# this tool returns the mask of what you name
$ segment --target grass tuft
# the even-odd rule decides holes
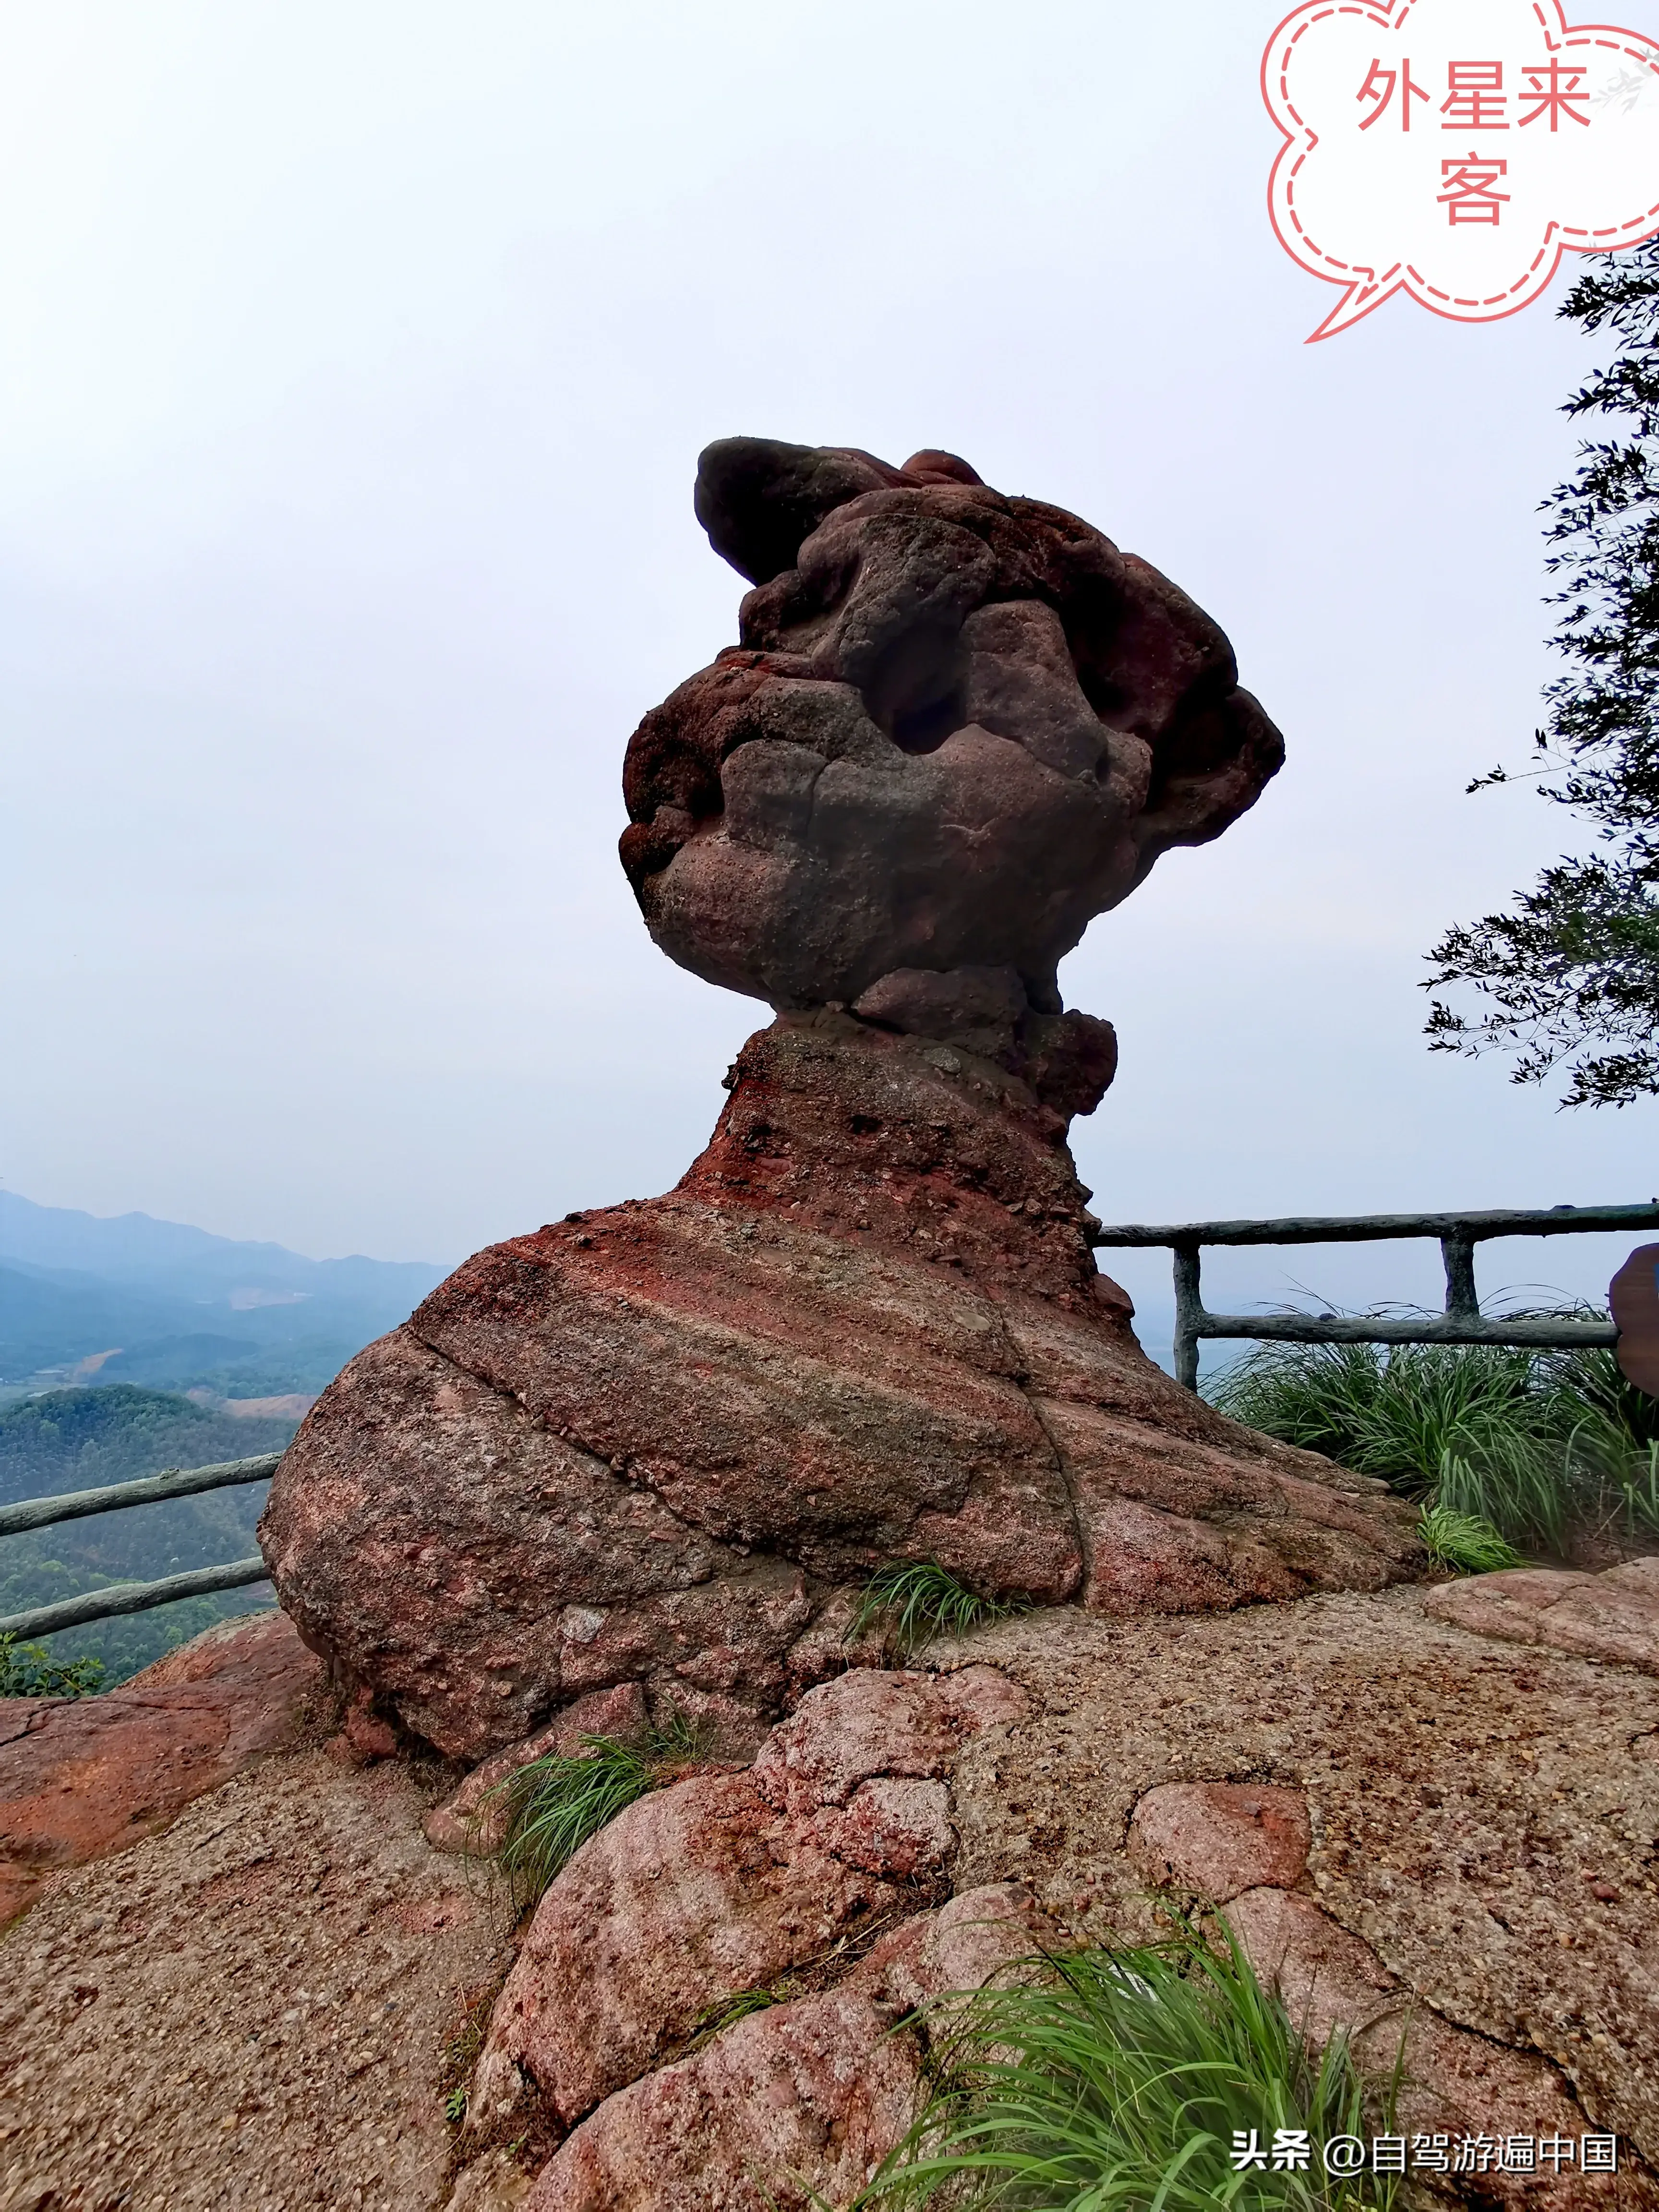
[[[1212,1402],[1246,1425],[1328,1455],[1452,1514],[1489,1522],[1509,1544],[1561,1553],[1576,1529],[1601,1529],[1618,1521],[1630,1538],[1659,1536],[1659,1406],[1625,1382],[1611,1351],[1599,1347],[1559,1351],[1494,1346],[1264,1344],[1231,1365],[1209,1388]]]
[[[976,1592],[935,1559],[892,1563],[878,1570],[866,1586],[843,1640],[852,1643],[878,1622],[906,1656],[938,1636],[961,1635],[970,1629],[1029,1609],[1024,1600],[992,1598]]]
[[[1417,1528],[1420,1538],[1432,1561],[1461,1575],[1477,1575],[1522,1566],[1524,1560],[1490,1522],[1481,1517],[1459,1513],[1443,1504],[1432,1504],[1423,1507]]]
[[[1394,2203],[1392,2182],[1364,2175],[1335,2179],[1324,2173],[1319,2147],[1333,2136],[1364,2136],[1390,2126],[1395,2084],[1369,2081],[1340,2035],[1320,2051],[1298,2033],[1278,1993],[1264,1989],[1229,1931],[1219,1951],[1188,1926],[1170,1944],[1117,1951],[1093,1948],[1026,1961],[1010,1984],[941,1999],[921,2017],[935,2035],[931,2087],[915,2124],[857,2202],[857,2207],[1039,2208],[1048,2212],[1202,2212],[1221,2204],[1245,2212],[1340,2212]],[[1253,2130],[1268,2152],[1279,2129],[1306,2130],[1311,2148],[1310,2170],[1232,2169],[1234,2132]]]
[[[0,1697],[36,1696],[79,1698],[99,1693],[106,1670],[102,1662],[94,1657],[81,1657],[63,1664],[54,1660],[41,1644],[19,1644],[14,1632],[0,1635]]]
[[[688,2052],[697,2051],[728,2027],[773,2007],[795,2000],[806,1993],[805,1984],[787,1975],[775,1984],[743,1990],[708,2008],[694,2022]]]
[[[507,1801],[507,1836],[498,1856],[521,1907],[534,1902],[585,1842],[635,1801],[671,1778],[675,1769],[699,1755],[702,1739],[698,1725],[682,1713],[673,1712],[635,1741],[592,1735],[583,1736],[576,1755],[548,1754],[518,1769],[488,1794]]]

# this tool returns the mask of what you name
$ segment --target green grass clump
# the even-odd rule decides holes
[[[1340,2036],[1319,2051],[1297,2031],[1279,1995],[1262,1987],[1231,1934],[1218,1952],[1189,1928],[1168,1945],[1118,1951],[1095,1948],[1030,1961],[1012,1983],[942,2000],[923,2016],[935,2035],[931,2088],[916,2124],[858,2202],[859,2207],[930,2204],[1041,2212],[1207,2212],[1218,2204],[1246,2212],[1331,2212],[1393,2203],[1391,2181],[1326,2175],[1319,2147],[1335,2135],[1364,2136],[1389,2125],[1394,2085],[1369,2081]],[[1269,2152],[1278,2129],[1306,2130],[1311,2151],[1308,2171],[1232,2168],[1234,2132],[1253,2129]]]
[[[709,2007],[694,2022],[689,2051],[700,2050],[723,2031],[761,2012],[793,2001],[805,1994],[805,1985],[789,1976],[771,1985],[748,1989]]]
[[[992,1598],[975,1591],[935,1559],[915,1562],[896,1562],[879,1569],[866,1584],[844,1640],[853,1642],[878,1621],[896,1645],[907,1655],[936,1637],[958,1634],[1028,1608],[1024,1601]]]
[[[1598,1347],[1560,1351],[1495,1346],[1264,1344],[1227,1369],[1208,1389],[1212,1403],[1250,1427],[1321,1453],[1454,1514],[1489,1522],[1510,1544],[1560,1552],[1575,1529],[1620,1523],[1631,1537],[1659,1536],[1659,1406],[1625,1382],[1611,1351]]]
[[[1491,1522],[1482,1518],[1459,1513],[1440,1504],[1425,1505],[1419,1516],[1418,1533],[1432,1561],[1461,1575],[1476,1575],[1522,1566],[1526,1562]]]
[[[696,1725],[676,1712],[635,1741],[586,1735],[575,1756],[550,1753],[516,1770],[488,1795],[507,1801],[507,1833],[498,1857],[522,1905],[534,1901],[585,1842],[631,1803],[668,1778],[679,1765],[698,1755],[702,1741]]]
[[[59,1664],[40,1644],[19,1644],[14,1632],[0,1635],[0,1697],[38,1696],[42,1697],[81,1698],[94,1695],[101,1688],[106,1670],[102,1662],[94,1657],[82,1657]]]

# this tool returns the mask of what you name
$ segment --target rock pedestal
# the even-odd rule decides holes
[[[555,1223],[476,1255],[398,1330],[356,1359],[313,1410],[275,1478],[261,1536],[283,1604],[353,1686],[360,1734],[381,1713],[470,1761],[524,1741],[573,1698],[636,1683],[652,1706],[711,1719],[737,1751],[816,1681],[846,1667],[853,1590],[886,1562],[934,1559],[982,1593],[1122,1614],[1209,1609],[1399,1580],[1419,1561],[1411,1513],[1376,1484],[1237,1428],[1177,1387],[1140,1352],[1125,1296],[1096,1270],[1066,1127],[1099,1103],[1116,1063],[1110,1024],[1062,1006],[1055,963],[1173,846],[1208,842],[1252,805],[1284,756],[1216,623],[1166,579],[1063,509],[994,492],[958,457],[927,450],[896,469],[866,453],[743,438],[711,445],[701,460],[696,507],[715,550],[749,580],[738,642],[647,716],[627,748],[621,857],[655,941],[695,974],[771,1003],[779,1018],[742,1050],[712,1143],[672,1194]]]
[[[1381,1587],[1416,1570],[1412,1512],[1375,1483],[1238,1428],[1172,1382],[1138,1347],[1127,1297],[1096,1269],[1063,1114],[1005,1067],[963,1048],[830,1012],[781,1017],[742,1050],[711,1145],[667,1196],[572,1217],[478,1254],[399,1328],[358,1356],[313,1408],[275,1478],[261,1536],[282,1601],[307,1638],[407,1727],[447,1753],[474,1760],[525,1737],[572,1698],[625,1681],[750,1743],[806,1686],[844,1667],[849,1589],[888,1560],[935,1559],[981,1591],[1121,1614],[1223,1608],[1325,1589]]]

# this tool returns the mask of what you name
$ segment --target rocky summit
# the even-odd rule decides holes
[[[1061,1006],[1054,963],[1170,845],[1217,836],[1261,793],[1281,749],[1207,616],[1074,516],[990,491],[963,463],[726,440],[704,455],[696,497],[713,544],[751,580],[739,643],[647,717],[629,748],[623,859],[651,932],[676,960],[775,1009],[737,1058],[711,1142],[672,1193],[553,1222],[477,1255],[343,1371],[312,1411],[275,1476],[260,1536],[286,1615],[218,1631],[106,1700],[24,1700],[0,1750],[0,1912],[20,1913],[0,2001],[0,2212],[118,2202],[155,2212],[800,2212],[854,2203],[905,2136],[972,1992],[1079,1942],[1113,1947],[1218,1922],[1316,2045],[1337,2036],[1397,2094],[1397,2126],[1429,2153],[1424,2201],[1530,2212],[1659,2212],[1654,1838],[1659,1807],[1659,1570],[1510,1572],[1426,1589],[1414,1510],[1377,1483],[1231,1424],[1145,1358],[1125,1295],[1101,1273],[1066,1133],[1113,1079],[1110,1024]],[[552,1856],[535,1903],[482,1869],[513,1837],[501,1785],[530,1761],[621,1756],[641,1785]],[[896,1655],[860,1623],[876,1570],[932,1561],[1013,1615]]]

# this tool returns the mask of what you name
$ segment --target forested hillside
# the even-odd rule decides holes
[[[174,1395],[125,1385],[55,1391],[0,1408],[0,1503],[117,1482],[163,1469],[244,1458],[285,1447],[296,1422],[233,1417]],[[0,1540],[0,1617],[118,1581],[147,1580],[246,1557],[257,1549],[252,1534],[269,1486],[264,1483],[82,1519]],[[46,1641],[56,1659],[96,1656],[106,1668],[106,1684],[123,1678],[221,1618],[271,1601],[268,1587],[255,1585],[64,1632]]]
[[[380,1261],[358,1256],[317,1261],[269,1243],[228,1239],[136,1213],[106,1218],[69,1209],[40,1206],[13,1193],[0,1192],[0,1389],[124,1382],[161,1389],[206,1388],[222,1396],[260,1397],[292,1392],[318,1393],[355,1352],[403,1320],[446,1271],[433,1263]]]

